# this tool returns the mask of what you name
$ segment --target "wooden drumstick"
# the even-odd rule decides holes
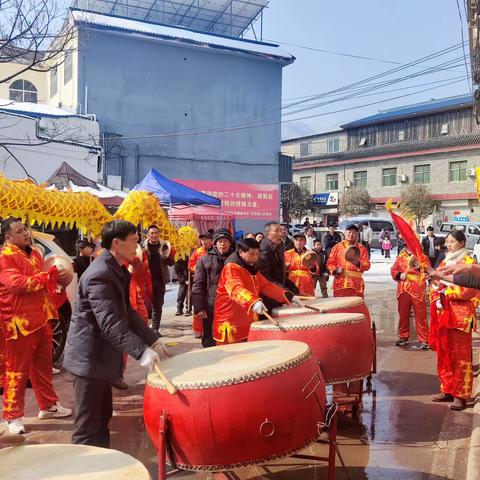
[[[157,373],[166,386],[167,391],[172,395],[176,394],[177,393],[177,389],[165,375],[158,364],[155,361],[154,366],[155,372]]]
[[[297,297],[301,300],[313,300],[318,298],[314,296],[313,296],[299,296]]]
[[[277,320],[272,317],[271,317],[269,313],[265,311],[263,313],[271,323],[278,327],[281,331],[285,332],[286,330],[283,326],[282,327],[278,321],[279,320]]]
[[[305,308],[321,313],[321,310],[319,308],[309,305],[303,305],[304,307]]]

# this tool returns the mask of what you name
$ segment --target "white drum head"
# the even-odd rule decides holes
[[[364,300],[360,297],[342,297],[319,299],[310,300],[303,302],[307,305],[318,308],[322,311],[318,313],[325,313],[333,310],[350,308],[359,306],[364,304]],[[272,314],[279,317],[286,316],[296,315],[311,314],[313,311],[304,307],[290,306],[286,306],[272,309]]]
[[[333,327],[343,325],[358,323],[365,321],[365,317],[363,314],[351,313],[333,313],[329,314],[321,314],[303,315],[296,317],[279,318],[278,321],[281,327],[287,330],[302,330]],[[278,327],[267,321],[261,321],[252,323],[250,329],[256,331],[260,331],[271,330],[280,331]]]
[[[292,341],[260,341],[258,342],[245,342],[192,351],[161,362],[161,370],[179,390],[192,389],[212,388],[255,380],[259,377],[279,373],[302,363],[312,356],[308,345],[302,342]],[[165,388],[163,383],[155,372],[148,374],[147,383],[158,388]]]
[[[0,478],[11,480],[130,480],[149,480],[150,476],[146,468],[137,460],[129,455],[114,450],[82,445],[44,444],[46,445],[25,445],[0,449]]]

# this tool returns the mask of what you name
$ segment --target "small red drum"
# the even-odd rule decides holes
[[[167,449],[178,467],[185,470],[224,471],[250,464],[259,464],[271,459],[287,455],[308,445],[318,437],[318,423],[324,420],[325,386],[321,372],[309,348],[305,343],[288,341],[280,342],[267,341],[263,342],[233,344],[188,352],[162,362],[162,370],[178,389],[177,395],[170,395],[156,373],[149,374],[145,391],[144,404],[145,423],[150,437],[160,454],[161,446],[159,435],[160,417],[166,411],[171,448]]]
[[[335,313],[337,314],[307,315],[278,319],[280,328],[267,321],[251,323],[248,341],[271,340],[295,340],[307,343],[310,347],[314,355],[318,358],[323,375],[327,384],[341,383],[361,379],[370,375],[374,355],[373,340],[368,320],[362,314],[354,313]]]
[[[287,306],[272,309],[272,316],[276,318],[293,317],[297,317],[300,315],[310,315],[318,313],[360,313],[366,316],[366,317],[370,323],[370,317],[368,309],[361,297],[354,296],[352,297],[343,297],[325,298],[306,301],[303,304],[316,308],[318,312],[305,307]]]

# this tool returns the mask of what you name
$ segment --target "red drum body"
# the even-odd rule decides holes
[[[349,381],[358,380],[370,375],[374,354],[374,345],[369,322],[363,314],[349,313],[336,313],[338,314],[304,315],[297,317],[279,318],[280,328],[268,322],[255,322],[251,324],[248,341],[281,340],[295,340],[307,343],[318,360],[324,377],[327,384],[343,383]]]
[[[148,376],[144,400],[144,412],[146,428],[158,451],[160,442],[159,437],[160,415],[165,411],[167,418],[173,459],[179,468],[187,470],[225,471],[245,465],[263,463],[270,459],[287,455],[308,445],[318,437],[318,423],[324,420],[325,394],[325,384],[319,368],[308,346],[300,342],[265,342],[233,344],[185,353],[162,362],[162,369],[178,390],[177,395],[170,395],[159,377],[154,372]]]
[[[310,315],[318,313],[359,313],[364,315],[370,324],[370,315],[367,307],[364,302],[363,298],[359,297],[335,297],[337,298],[316,299],[303,302],[305,305],[313,307],[318,310],[318,312],[305,307],[300,307],[290,306],[275,308],[272,311],[272,316],[276,318],[293,317],[297,317],[300,315]]]

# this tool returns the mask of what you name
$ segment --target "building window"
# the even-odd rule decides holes
[[[57,94],[58,90],[58,71],[57,67],[56,67],[51,70],[50,71],[50,97],[54,97]]]
[[[449,178],[450,182],[461,182],[467,180],[467,176],[466,172],[467,168],[467,161],[457,161],[455,162],[450,162],[449,167]]]
[[[443,135],[447,135],[449,131],[449,124],[447,123],[443,123],[441,126],[441,132],[439,132]]]
[[[400,130],[398,133],[398,140],[400,141],[404,141],[405,139],[405,132],[404,130]]]
[[[72,76],[72,53],[71,51],[67,51],[66,53],[64,65],[64,84],[66,84],[71,80]]]
[[[306,189],[309,192],[311,192],[311,177],[309,176],[307,177],[300,177],[300,186],[302,189]]]
[[[300,156],[303,157],[312,155],[312,144],[311,142],[307,142],[305,143],[300,143]]]
[[[26,80],[16,80],[10,85],[9,92],[9,96],[10,100],[18,102],[26,102],[37,103],[38,97],[37,88],[30,82]]]
[[[339,152],[339,138],[331,138],[333,139],[328,139],[327,144],[327,153],[334,153]]]
[[[367,188],[367,171],[358,171],[353,173],[353,186],[356,188]]]
[[[397,168],[387,168],[382,170],[382,186],[384,187],[388,187],[395,186],[397,183]]]
[[[326,177],[326,190],[330,191],[337,190],[338,190],[338,174],[327,174]]]
[[[417,184],[429,184],[430,182],[430,165],[428,164],[426,165],[418,165],[414,166],[414,183]]]

